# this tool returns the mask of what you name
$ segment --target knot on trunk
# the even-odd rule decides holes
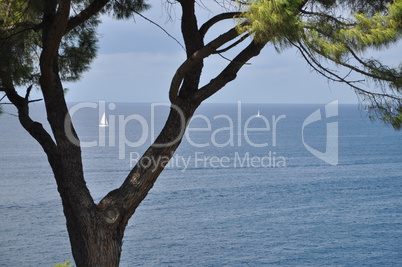
[[[113,208],[110,208],[104,211],[104,218],[106,223],[109,224],[114,224],[118,219],[120,214],[117,209]]]

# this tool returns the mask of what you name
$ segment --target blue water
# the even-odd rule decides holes
[[[191,129],[173,159],[130,221],[125,234],[121,266],[256,266],[260,265],[283,266],[402,266],[402,133],[380,123],[369,121],[364,110],[355,105],[339,105],[339,116],[312,123],[304,128],[304,141],[318,151],[325,152],[327,135],[326,126],[328,122],[338,122],[338,164],[333,166],[314,156],[307,150],[302,141],[302,126],[307,117],[319,108],[324,115],[324,105],[292,105],[244,104],[233,104],[205,104],[197,111],[198,116],[190,125]],[[0,118],[0,266],[49,266],[72,258],[61,205],[54,180],[44,154],[39,146],[19,125],[16,117],[4,113]],[[77,111],[72,119],[83,142],[97,141],[98,145],[82,149],[86,179],[95,200],[99,201],[107,192],[121,185],[137,153],[141,154],[150,143],[152,133],[150,104],[116,104],[115,110],[105,109],[113,126],[105,129],[105,135],[99,135],[99,109],[87,108]],[[250,143],[245,138],[243,130],[248,119],[259,111],[268,121],[269,129],[247,132]],[[154,109],[155,134],[167,116],[167,107],[158,107]],[[31,111],[35,119],[46,122],[42,104],[34,104]],[[249,121],[248,128],[268,128],[260,117]],[[144,129],[137,119],[124,123],[124,119],[133,114],[143,117],[148,129]],[[119,144],[124,136],[130,142],[145,140],[139,148]],[[282,115],[286,116],[278,120],[275,131],[272,123]],[[255,147],[249,143],[268,144],[263,147]],[[11,114],[16,112],[8,106],[4,109]],[[98,144],[104,140],[104,147]],[[185,168],[183,161],[189,162]]]

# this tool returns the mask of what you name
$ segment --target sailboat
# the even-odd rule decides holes
[[[258,109],[258,112],[256,116],[256,117],[260,117],[260,113]]]
[[[99,126],[100,127],[108,127],[108,122],[106,118],[105,113],[103,113]]]

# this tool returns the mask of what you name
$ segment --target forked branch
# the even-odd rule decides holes
[[[181,84],[186,75],[191,69],[194,66],[199,63],[204,59],[214,53],[219,47],[228,42],[232,40],[238,36],[238,32],[234,27],[232,29],[221,35],[206,45],[202,48],[191,55],[177,70],[173,78],[170,86],[169,95],[170,102],[174,104],[177,103],[177,99],[180,87]]]
[[[240,70],[242,66],[246,64],[250,59],[258,55],[263,48],[266,44],[266,42],[258,42],[252,41],[249,45],[240,52],[227,66],[224,70],[207,84],[201,88],[196,92],[196,97],[195,97],[198,102],[201,102],[208,98],[224,87],[227,83],[235,79],[239,70]]]

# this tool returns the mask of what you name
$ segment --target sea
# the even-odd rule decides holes
[[[335,101],[330,103],[312,104],[248,104],[239,102],[226,104],[202,104],[190,123],[179,148],[127,225],[123,242],[120,266],[402,266],[402,133],[379,121],[371,121],[364,106],[342,104]],[[38,144],[20,125],[14,108],[4,104],[0,125],[0,266],[49,266],[69,260],[73,262],[60,199],[46,156]],[[100,101],[95,102],[69,103],[72,119],[81,141],[85,178],[94,200],[98,202],[110,191],[120,186],[130,170],[161,129],[169,111],[168,103],[112,103]],[[43,103],[31,103],[31,117],[41,123],[48,129]],[[109,127],[100,127],[99,122],[105,112]]]

